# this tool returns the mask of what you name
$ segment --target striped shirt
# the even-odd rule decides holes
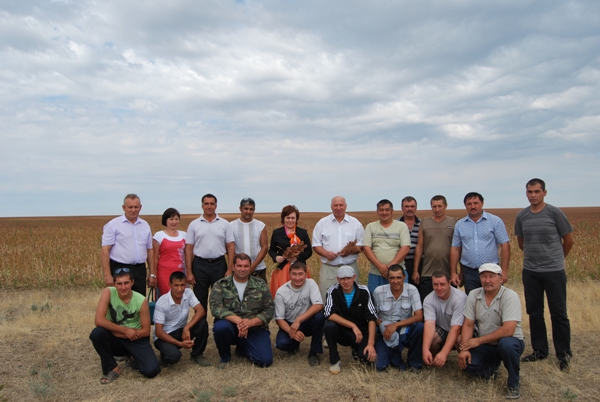
[[[412,230],[410,230],[410,239],[411,243],[410,250],[408,254],[405,258],[405,260],[413,260],[416,247],[418,240],[418,234],[421,220],[417,217],[415,215],[415,222],[413,226]],[[404,217],[404,216],[401,217],[396,220],[403,222],[405,222]]]

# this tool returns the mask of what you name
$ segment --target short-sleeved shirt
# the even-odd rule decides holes
[[[261,249],[260,241],[260,237],[265,225],[262,221],[254,219],[250,222],[243,222],[238,218],[230,223],[234,238],[235,250],[235,254],[244,253],[250,256],[253,263]],[[255,270],[258,271],[266,269],[266,265],[264,259],[256,266]]]
[[[324,305],[318,284],[314,280],[309,278],[302,287],[297,289],[292,286],[291,281],[287,282],[278,289],[275,298],[275,319],[283,319],[289,322],[295,321],[298,316],[305,313],[312,305],[319,304]]]
[[[134,291],[129,303],[125,303],[121,300],[115,287],[109,287],[110,295],[110,300],[106,316],[106,319],[118,325],[134,329],[141,329],[140,311],[145,299],[145,297],[139,293]]]
[[[363,244],[365,246],[371,247],[374,254],[378,261],[384,264],[391,262],[397,254],[401,247],[406,246],[411,246],[410,233],[406,224],[397,220],[393,220],[390,226],[386,228],[381,225],[380,221],[370,222],[365,229]],[[369,273],[380,276],[382,275],[377,268],[371,262]],[[404,260],[400,264],[404,269]]]
[[[343,249],[350,241],[356,241],[358,246],[363,246],[364,229],[362,225],[357,219],[346,214],[341,223],[336,220],[335,215],[331,214],[318,221],[313,230],[312,243],[312,247],[320,246],[329,251],[336,253]],[[333,260],[329,261],[324,257],[320,257],[322,263],[326,263],[332,265],[351,264],[357,260],[359,254],[353,254],[346,256],[338,256]]]
[[[550,272],[564,270],[564,257],[562,237],[574,230],[564,214],[559,208],[546,204],[540,212],[536,213],[532,213],[529,206],[518,213],[515,223],[515,235],[524,239],[524,256],[523,269],[540,272]]]
[[[498,217],[484,211],[479,220],[475,222],[468,216],[459,220],[455,225],[452,243],[452,247],[462,247],[460,263],[471,268],[478,268],[485,263],[499,263],[498,246],[509,241],[508,233],[502,220]]]
[[[211,259],[221,257],[227,253],[226,244],[235,241],[230,223],[218,215],[210,222],[201,215],[200,217],[191,222],[188,228],[186,236],[186,244],[194,244],[193,251],[194,255],[202,258]]]
[[[431,277],[434,272],[440,270],[450,276],[450,250],[456,222],[456,218],[447,216],[440,222],[436,222],[432,217],[424,218],[421,222],[420,228],[423,238],[423,265],[421,275],[423,277]]]
[[[409,229],[410,233],[411,244],[409,253],[408,254],[405,258],[405,260],[413,260],[416,247],[418,240],[418,234],[421,220],[417,217],[415,215],[415,222],[412,228],[413,229]],[[403,216],[399,218],[398,217],[398,221],[405,222],[404,216]]]
[[[164,324],[163,331],[168,334],[187,325],[189,314],[189,310],[199,304],[198,300],[191,289],[186,288],[179,304],[175,303],[173,299],[170,291],[159,298],[159,299],[156,303],[154,314],[154,320],[155,324]]]
[[[136,222],[132,224],[124,214],[111,220],[103,227],[102,246],[112,246],[110,252],[110,258],[115,261],[125,264],[138,264],[146,262],[147,258],[147,250],[152,248],[152,233],[149,224],[143,219],[137,218]]]
[[[377,313],[378,318],[386,322],[398,322],[412,317],[416,311],[421,310],[422,306],[418,290],[415,286],[405,283],[403,290],[397,300],[394,296],[389,284],[377,287],[373,293],[373,300]]]
[[[499,291],[488,308],[485,299],[485,290],[482,288],[478,288],[470,292],[468,296],[464,311],[464,317],[475,321],[478,327],[478,332],[479,336],[484,336],[492,333],[502,327],[503,323],[509,321],[516,321],[517,323],[513,336],[518,339],[523,339],[523,334],[521,326],[521,305],[519,297],[513,290],[501,286]]]
[[[451,291],[450,296],[445,300],[440,299],[435,292],[432,292],[423,300],[424,321],[435,321],[436,325],[437,326],[449,332],[452,326],[462,326],[464,321],[464,311],[467,295],[463,292],[453,287],[450,287]]]

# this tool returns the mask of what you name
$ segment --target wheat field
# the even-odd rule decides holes
[[[320,366],[310,368],[306,359],[308,345],[301,345],[300,355],[290,356],[275,349],[275,363],[268,369],[259,369],[244,361],[235,361],[227,370],[217,370],[218,355],[211,334],[205,356],[213,362],[213,367],[201,368],[190,363],[188,350],[179,363],[163,371],[156,379],[145,379],[138,373],[125,370],[123,375],[112,385],[100,385],[100,362],[88,338],[101,288],[99,251],[102,227],[111,217],[59,217],[55,218],[1,218],[0,226],[0,358],[4,363],[0,369],[0,400],[99,401],[287,401],[298,400],[321,401],[422,401],[486,401],[505,400],[506,371],[501,368],[499,380],[486,382],[469,377],[458,370],[456,353],[451,354],[447,365],[440,369],[426,369],[419,375],[391,370],[380,374],[353,361],[347,348],[342,348],[342,373],[335,377],[328,373],[328,357],[326,349]],[[596,257],[600,247],[600,208],[564,208],[575,229],[575,245],[567,261],[568,303],[572,329],[574,359],[569,373],[559,372],[555,358],[521,365],[522,400],[543,401],[600,400],[600,357],[596,330],[600,323],[600,291],[597,280],[600,274],[600,264]],[[521,254],[512,235],[509,286],[523,296],[520,280]],[[311,232],[318,219],[326,214],[301,212],[299,225]],[[511,235],[517,210],[487,210],[502,217]],[[280,225],[278,214],[256,214],[256,218],[265,221],[269,232]],[[364,224],[376,220],[375,212],[352,213]],[[314,256],[307,262],[314,278],[318,276],[319,262]],[[145,216],[154,231],[160,230],[160,216]],[[530,352],[527,316],[523,310],[523,327],[526,337],[526,353]],[[360,256],[361,282],[366,280],[367,269],[366,258]],[[182,216],[183,231],[195,216]],[[466,213],[461,210],[447,211],[450,216],[461,217]],[[276,333],[276,323],[270,325],[273,340]],[[236,219],[234,215],[223,214],[226,219]],[[419,216],[427,216],[429,211],[419,211]]]

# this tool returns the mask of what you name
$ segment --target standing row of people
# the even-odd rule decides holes
[[[382,200],[377,205],[378,222],[370,223],[363,231],[361,223],[345,213],[346,203],[342,196],[332,199],[332,214],[319,221],[314,229],[312,246],[307,233],[296,226],[300,212],[291,205],[282,210],[282,228],[274,230],[269,249],[264,225],[252,218],[255,206],[252,199],[243,199],[240,206],[241,218],[231,224],[216,215],[216,197],[208,194],[202,200],[204,214],[190,224],[185,240],[185,260],[192,269],[187,271],[187,282],[194,285],[194,292],[203,308],[207,308],[208,290],[217,280],[231,274],[233,266],[227,264],[224,255],[232,262],[234,253],[247,252],[251,257],[250,273],[264,279],[264,257],[268,252],[280,269],[273,272],[287,275],[271,290],[274,297],[280,284],[287,284],[291,265],[296,261],[305,262],[314,250],[321,258],[320,292],[323,301],[326,291],[340,286],[338,273],[341,266],[347,266],[357,279],[356,259],[362,250],[370,263],[368,287],[375,300],[377,287],[390,284],[390,266],[399,266],[404,280],[404,268],[408,270],[411,282],[419,287],[418,298],[421,304],[434,287],[433,272],[440,271],[456,286],[464,285],[468,293],[481,286],[479,268],[486,263],[499,264],[502,283],[506,281],[510,252],[506,230],[501,220],[483,210],[483,197],[477,193],[468,193],[463,200],[469,216],[458,221],[445,215],[446,201],[443,196],[435,196],[431,201],[433,217],[420,219],[415,216],[416,200],[411,196],[402,200],[403,217],[399,220],[392,219],[393,206],[390,200]],[[526,186],[531,206],[520,212],[514,229],[520,245],[525,251],[524,280],[527,309],[531,321],[533,354],[525,357],[523,361],[533,361],[545,358],[549,354],[543,318],[543,294],[562,272],[564,291],[553,285],[551,298],[558,302],[550,306],[555,338],[555,346],[561,369],[567,369],[571,355],[566,304],[566,278],[564,274],[564,260],[572,245],[572,228],[560,210],[544,203],[545,185],[540,179],[532,179]],[[140,274],[146,259],[150,273],[146,281],[149,286],[156,286],[156,268],[160,263],[161,247],[167,237],[181,244],[182,234],[171,221],[179,220],[179,213],[163,218],[166,228],[164,235],[157,235],[149,244],[144,221],[138,218],[141,205],[137,196],[127,195],[124,204],[124,216],[114,219],[105,226],[103,237],[102,262],[106,285],[114,284],[112,274],[119,268],[129,268],[134,278],[141,278],[145,293],[145,272]],[[429,342],[453,336],[449,329],[424,338]],[[393,318],[386,326],[376,320],[385,335],[387,326],[400,322]],[[547,276],[548,250],[555,252],[548,259],[553,264]],[[560,247],[562,261],[556,261],[556,247]],[[127,238],[134,240],[135,247],[126,247]],[[297,246],[294,254],[285,253],[293,245]],[[159,279],[158,284],[162,287],[165,279]],[[541,298],[541,324],[539,315]],[[397,282],[397,273],[392,279]]]

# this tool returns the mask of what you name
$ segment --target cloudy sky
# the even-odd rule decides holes
[[[0,216],[77,215],[118,215],[124,194],[139,193],[146,214],[156,214],[173,205],[183,213],[199,213],[201,195],[210,192],[218,196],[220,212],[235,212],[241,197],[254,197],[259,212],[275,211],[292,202],[302,211],[327,211],[332,195],[346,195],[349,210],[373,210],[378,199],[389,198],[399,206],[402,196],[415,195],[424,209],[433,194],[446,194],[450,208],[462,208],[462,196],[471,190],[483,193],[487,207],[525,207],[525,181],[536,176],[546,179],[549,203],[561,206],[600,205],[600,1],[457,0],[381,1],[214,0],[126,1],[5,1],[0,3]]]

